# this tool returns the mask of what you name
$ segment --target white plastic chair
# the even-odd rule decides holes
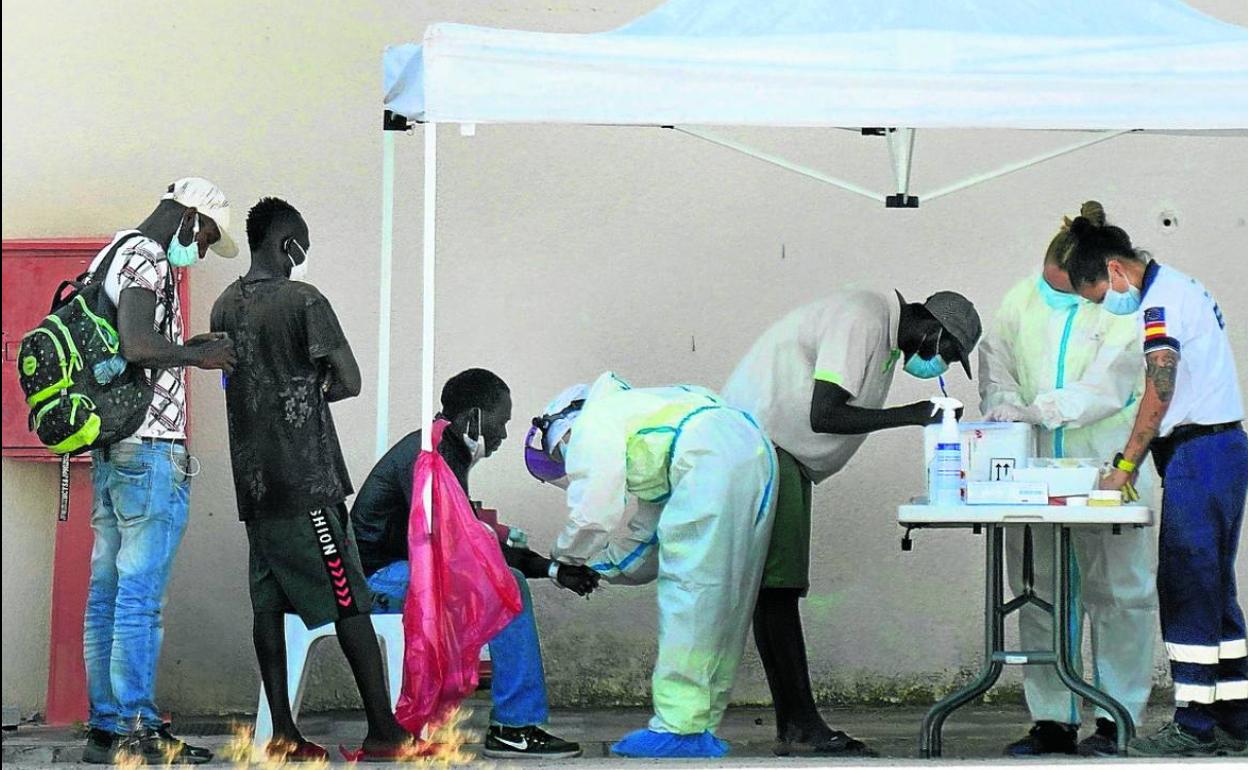
[[[287,687],[290,694],[292,715],[297,719],[303,696],[307,663],[312,650],[321,640],[336,635],[334,623],[329,623],[309,630],[297,614],[288,614],[284,617],[287,664]],[[371,619],[380,643],[386,668],[391,709],[397,704],[403,675],[404,633],[401,614],[372,614]],[[252,744],[261,748],[273,735],[272,717],[262,681]]]

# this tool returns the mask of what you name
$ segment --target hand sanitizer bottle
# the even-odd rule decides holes
[[[950,506],[963,504],[962,493],[962,450],[956,412],[963,405],[957,399],[945,397],[931,399],[935,409],[942,411],[941,427],[938,436],[935,454],[929,469],[928,488],[929,505],[937,506]]]

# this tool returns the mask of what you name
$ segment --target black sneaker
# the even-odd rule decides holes
[[[531,726],[516,728],[493,725],[488,729],[483,752],[486,757],[505,759],[559,759],[579,757],[582,752],[581,746],[577,743],[564,740],[548,733],[536,726]]]
[[[1152,736],[1134,738],[1129,745],[1129,752],[1132,757],[1209,757],[1217,755],[1219,745],[1213,736],[1205,738],[1189,732],[1175,722],[1171,722]]]
[[[1051,754],[1067,754],[1072,755],[1077,753],[1077,727],[1052,721],[1037,721],[1026,737],[1008,745],[1004,751],[1005,756],[1021,757]]]
[[[1097,718],[1096,723],[1097,727],[1095,732],[1078,743],[1077,752],[1080,756],[1091,757],[1109,757],[1118,755],[1117,738],[1117,726],[1113,721],[1105,718]]]
[[[205,748],[192,746],[172,736],[166,724],[158,730],[147,728],[132,733],[120,741],[117,750],[118,758],[124,757],[136,759],[143,763],[155,765],[196,764],[206,763],[212,759],[213,753]]]
[[[1242,737],[1237,737],[1221,727],[1215,727],[1214,738],[1217,745],[1216,754],[1220,756],[1248,757],[1248,736]]]
[[[82,761],[86,763],[97,764],[116,764],[117,748],[123,736],[97,728],[91,728],[89,732],[86,745],[83,752]]]
[[[175,763],[198,764],[209,762],[213,757],[213,752],[206,748],[190,745],[172,735],[170,723],[163,723],[157,734],[165,744],[167,749],[177,748]]]

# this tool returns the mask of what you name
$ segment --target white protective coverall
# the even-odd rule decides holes
[[[1041,276],[1032,275],[1007,292],[990,331],[980,345],[980,409],[986,416],[1004,405],[1023,408],[1038,429],[1038,455],[1046,457],[1091,458],[1102,462],[1111,460],[1127,441],[1143,390],[1142,340],[1138,319],[1113,315],[1084,300],[1064,309],[1051,308],[1040,289]],[[1128,708],[1138,726],[1141,722],[1152,684],[1154,641],[1157,631],[1155,534],[1151,528],[1129,528],[1116,535],[1108,528],[1072,528],[1075,555],[1072,579],[1074,639],[1081,646],[1083,616],[1090,622],[1095,684]],[[1025,667],[1025,694],[1033,719],[1079,725],[1078,702],[1049,666]],[[1052,602],[1053,542],[1048,527],[1033,530],[1036,593]],[[1021,647],[1030,650],[1051,648],[1051,622],[1048,616],[1030,605],[1020,612]],[[1023,527],[1008,527],[1006,535],[1010,586],[1017,595],[1022,589]],[[1150,468],[1142,466],[1138,486],[1142,504],[1153,506],[1154,478]],[[1098,709],[1097,717],[1112,718]]]
[[[552,557],[565,563],[588,564],[610,582],[636,584],[658,579],[658,657],[652,679],[654,710],[650,730],[684,735],[713,731],[722,719],[742,654],[770,538],[774,507],[775,452],[769,440],[748,414],[725,405],[713,391],[690,386],[633,389],[609,372],[595,381],[575,422],[565,451],[570,519],[552,549]],[[626,502],[631,493],[640,503],[631,511]]]

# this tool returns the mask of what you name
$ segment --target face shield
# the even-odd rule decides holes
[[[562,441],[571,429],[574,421],[584,404],[584,399],[576,399],[558,412],[534,418],[524,443],[525,466],[532,476],[542,482],[555,484],[566,476]]]

